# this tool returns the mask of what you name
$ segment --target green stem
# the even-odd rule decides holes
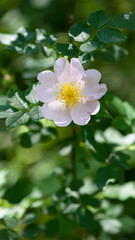
[[[74,125],[72,129],[73,131],[73,143],[71,155],[71,168],[72,172],[73,180],[76,180],[77,177],[76,172],[76,157],[75,159],[76,155],[76,146],[75,148],[76,142],[76,130]]]
[[[21,222],[19,219],[18,222],[19,232],[18,233],[20,240],[23,240],[22,235]]]

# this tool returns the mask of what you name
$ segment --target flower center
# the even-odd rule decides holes
[[[83,96],[81,88],[81,84],[79,83],[77,83],[73,81],[74,82],[68,83],[62,83],[60,88],[59,91],[60,92],[56,92],[57,96],[56,95],[56,100],[58,100],[63,103],[63,104],[65,107],[69,107],[70,111],[72,107],[78,108],[77,107],[81,101],[82,102],[83,102],[83,98],[86,96]]]

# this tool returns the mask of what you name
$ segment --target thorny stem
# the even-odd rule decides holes
[[[75,126],[72,127],[73,137],[73,143],[71,155],[71,168],[72,172],[73,180],[76,180],[77,176],[76,175],[76,158],[75,160],[76,154],[76,146],[75,148],[76,142],[76,131]]]
[[[21,222],[19,219],[18,221],[19,233],[18,234],[20,238],[20,240],[23,240],[22,235]]]

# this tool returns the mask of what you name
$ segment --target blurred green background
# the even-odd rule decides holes
[[[18,203],[26,196],[31,193],[32,189],[36,188],[40,189],[43,194],[47,195],[59,188],[59,182],[56,177],[58,172],[60,175],[61,168],[57,168],[54,175],[55,167],[65,167],[69,165],[68,153],[70,149],[64,149],[60,150],[56,148],[52,151],[53,146],[55,146],[56,142],[44,144],[37,144],[29,149],[25,149],[20,146],[16,137],[20,133],[27,130],[20,126],[17,130],[8,130],[5,128],[4,121],[0,120],[0,180],[5,182],[0,184],[1,186],[0,196],[5,198],[11,203]],[[119,13],[135,11],[135,0],[96,0],[92,1],[88,0],[6,0],[0,0],[0,32],[5,33],[16,33],[19,27],[24,26],[32,29],[39,28],[45,28],[49,34],[55,34],[62,43],[68,41],[68,31],[69,27],[73,22],[80,21],[85,23],[87,16],[94,11],[101,9],[107,10],[112,16]],[[6,101],[6,95],[10,87],[18,89],[25,90],[32,82],[36,80],[36,76],[39,71],[52,68],[54,59],[47,60],[42,56],[38,56],[38,59],[27,56],[17,56],[3,49],[2,43],[0,46],[0,100],[0,105]],[[127,31],[128,40],[121,45],[129,51],[129,56],[121,60],[117,63],[109,63],[98,59],[94,62],[90,64],[89,68],[97,68],[102,74],[102,80],[107,84],[109,91],[124,100],[129,101],[135,108],[135,36],[134,32]],[[92,167],[87,172],[94,177],[99,163],[91,161],[90,166]],[[78,175],[83,177],[83,164],[78,162]],[[131,169],[130,176],[126,176],[130,180],[135,180],[133,169]],[[71,131],[64,129],[64,137],[69,136]],[[59,128],[60,139],[63,139],[63,134]],[[44,126],[48,124],[46,121],[43,121]],[[131,163],[134,168],[135,164]],[[88,153],[88,158],[90,157]]]

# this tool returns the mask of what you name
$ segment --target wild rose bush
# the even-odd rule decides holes
[[[68,163],[63,164],[63,168],[57,167],[51,176],[54,180],[54,190],[47,193],[33,186],[30,193],[17,204],[12,204],[5,200],[6,173],[2,172],[1,195],[0,217],[1,221],[0,239],[4,240],[11,239],[54,239],[65,240],[69,239],[84,240],[102,239],[106,240],[117,239],[134,239],[135,229],[134,210],[132,216],[127,216],[127,209],[121,207],[121,201],[133,200],[135,195],[135,185],[133,181],[125,182],[124,173],[131,168],[129,162],[131,156],[131,152],[134,148],[135,137],[134,132],[135,110],[128,102],[124,102],[110,93],[109,89],[101,78],[101,74],[98,70],[98,66],[95,65],[95,69],[90,69],[90,64],[98,58],[113,63],[124,57],[128,54],[127,50],[117,44],[127,40],[125,32],[118,29],[135,30],[135,12],[119,14],[111,18],[107,12],[100,10],[89,15],[85,24],[79,22],[71,26],[68,34],[70,39],[69,43],[60,43],[55,35],[50,35],[43,29],[32,30],[25,28],[20,28],[16,34],[0,34],[0,40],[7,50],[17,54],[31,56],[38,61],[42,53],[48,63],[48,68],[44,69],[35,76],[34,81],[25,92],[18,89],[9,89],[7,102],[0,106],[0,119],[4,118],[7,129],[17,129],[22,125],[28,129],[17,136],[21,145],[26,149],[38,143],[48,142],[51,147],[47,151],[63,151],[68,159]],[[98,162],[95,177],[89,169],[94,161]],[[68,134],[64,134],[66,127]]]
[[[65,58],[60,58],[55,62],[54,69],[54,74],[50,71],[44,71],[38,74],[38,79],[42,84],[35,88],[35,92],[38,99],[42,102],[44,102],[42,109],[42,113],[45,118],[50,120],[54,120],[55,124],[62,127],[68,126],[72,121],[78,125],[86,125],[90,120],[90,115],[94,115],[98,113],[100,106],[99,102],[95,100],[100,98],[105,94],[106,90],[106,85],[104,84],[99,85],[98,83],[101,77],[101,75],[96,69],[84,71],[82,66],[77,59],[73,58],[72,57],[70,65]]]

